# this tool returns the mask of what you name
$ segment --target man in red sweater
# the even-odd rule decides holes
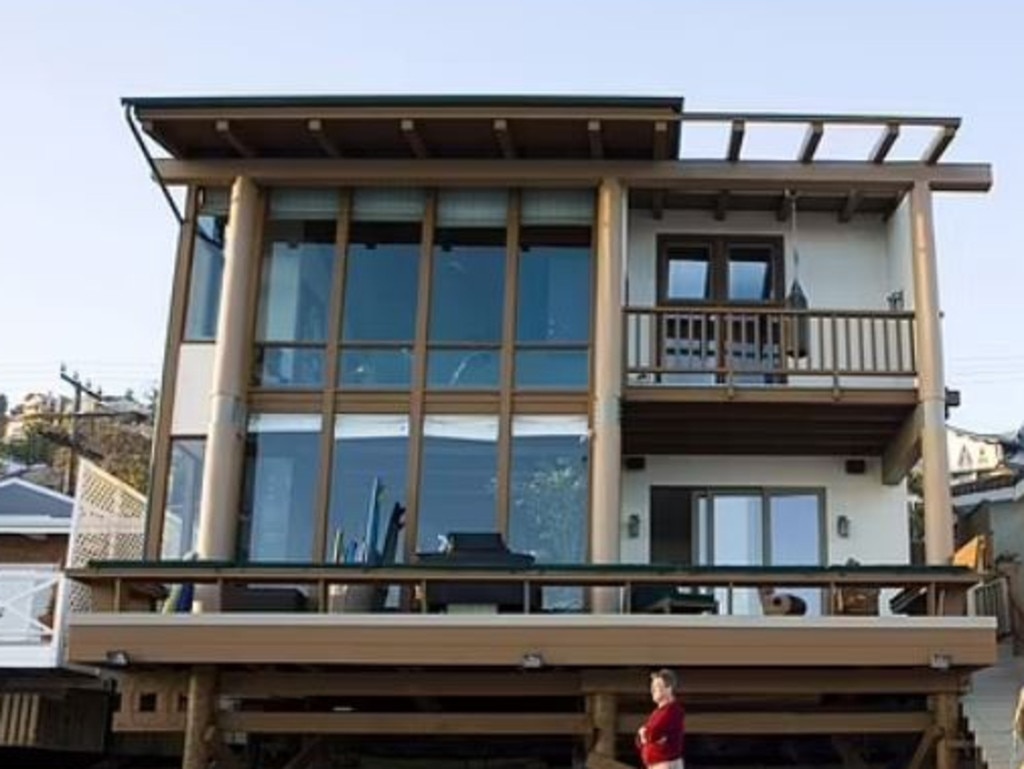
[[[636,742],[640,752],[642,763],[649,769],[683,769],[684,729],[684,709],[676,698],[677,678],[671,670],[663,669],[651,674],[651,696],[657,707],[638,732]]]

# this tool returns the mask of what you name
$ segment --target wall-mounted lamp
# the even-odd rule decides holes
[[[128,653],[123,650],[111,650],[106,652],[105,656],[107,663],[113,667],[122,668],[127,667],[130,663],[130,659]]]
[[[627,536],[631,539],[637,539],[640,535],[641,522],[639,514],[633,513],[627,517]]]
[[[850,529],[851,523],[849,517],[845,515],[839,515],[836,520],[836,532],[839,537],[844,539],[850,537]]]
[[[530,653],[526,653],[521,657],[520,667],[525,670],[535,670],[543,668],[545,665],[545,661],[543,657],[540,653],[532,652]]]

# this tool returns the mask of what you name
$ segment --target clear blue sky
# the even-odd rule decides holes
[[[118,100],[123,95],[306,93],[567,93],[683,95],[692,109],[959,114],[965,122],[947,160],[992,162],[997,185],[990,195],[947,195],[935,203],[949,383],[963,390],[964,404],[952,417],[957,425],[983,430],[1005,430],[1024,422],[1024,266],[1020,230],[1024,209],[1023,6],[1016,2],[771,2],[511,1],[349,2],[33,2],[0,4],[0,391],[16,397],[30,390],[59,390],[58,365],[64,360],[109,391],[155,383],[161,363],[176,227],[123,122]]]

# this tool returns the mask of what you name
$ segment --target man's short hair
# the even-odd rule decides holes
[[[676,675],[671,669],[663,668],[651,673],[651,678],[660,680],[664,686],[675,692],[678,685],[678,680]]]

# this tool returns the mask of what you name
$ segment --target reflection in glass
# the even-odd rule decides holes
[[[505,250],[505,229],[462,229],[442,228],[437,231],[434,251],[430,309],[429,342],[459,342],[500,343],[504,300]]]
[[[712,502],[713,545],[712,550],[713,563],[718,566],[758,566],[764,564],[762,530],[762,497],[758,495],[730,495],[713,495]],[[732,614],[761,614],[760,598],[755,589],[741,588],[732,590],[733,599]],[[716,592],[721,610],[728,611],[728,590],[720,587]]]
[[[459,532],[497,532],[497,504],[496,500],[498,417],[485,415],[467,415],[451,416],[429,415],[424,418],[417,551],[434,552],[442,549],[449,534]]]
[[[170,464],[167,485],[167,494],[161,548],[161,558],[171,560],[183,558],[195,551],[205,455],[205,438],[176,438],[171,441]]]
[[[770,564],[778,566],[817,566],[822,564],[821,540],[821,521],[820,498],[817,494],[805,493],[775,494],[769,497]],[[786,587],[783,592],[797,594],[806,601],[809,614],[821,614],[821,591],[813,589],[793,589]]]
[[[525,389],[529,388],[544,389],[586,389],[589,376],[589,356],[585,349],[521,349],[516,352],[515,363],[515,387]]]
[[[221,289],[224,266],[224,254],[227,214],[226,210],[217,214],[202,214],[198,216],[193,243],[192,260],[189,281],[189,290],[184,335],[184,341],[213,341],[216,336]]]
[[[667,300],[708,300],[711,294],[710,275],[710,263],[707,250],[703,248],[674,249],[670,254],[668,262]]]
[[[402,561],[402,537],[393,540],[394,551],[385,553],[386,534],[394,506],[398,504],[405,507],[409,428],[408,415],[345,414],[337,417],[334,432],[335,439],[330,498],[327,561],[332,562],[364,562],[367,549],[371,547],[388,561]]]
[[[339,384],[353,388],[392,389],[408,389],[411,383],[412,371],[412,347],[390,348],[371,348],[359,347],[344,349],[340,355]]]
[[[345,290],[342,333],[343,341],[398,342],[413,342],[416,324],[421,227],[419,223],[390,224],[382,223],[354,223],[351,229],[346,265]]]
[[[457,349],[432,349],[428,357],[428,387],[451,389],[459,388],[480,389],[496,389],[499,383],[500,357],[497,349],[478,349],[461,348]]]
[[[319,387],[323,381],[324,371],[324,350],[319,347],[293,347],[264,345],[257,348],[256,384],[269,388],[312,388]]]
[[[728,287],[728,297],[729,301],[764,302],[773,298],[773,277],[771,267],[771,252],[763,248],[753,247],[734,247],[729,249],[729,258],[727,279]]]
[[[312,557],[314,511],[320,459],[320,433],[321,421],[318,416],[300,415],[261,414],[251,418],[247,442],[243,487],[244,491],[240,538],[240,559],[246,561],[309,561]]]

